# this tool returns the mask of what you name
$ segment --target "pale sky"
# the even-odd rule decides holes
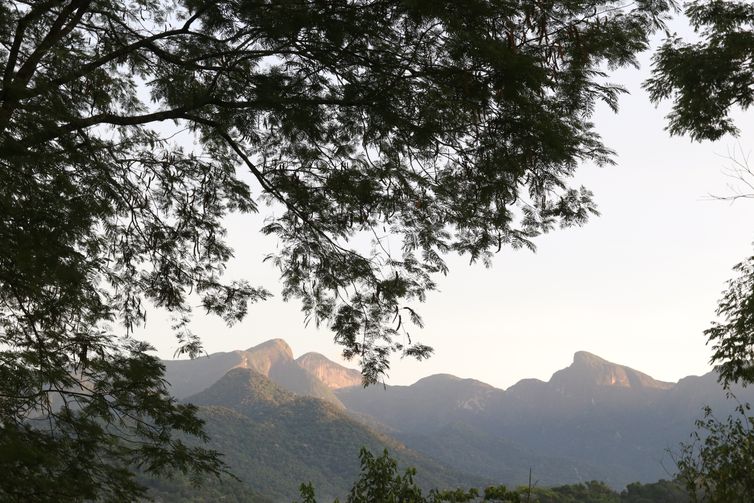
[[[503,389],[526,377],[547,380],[553,372],[570,364],[574,351],[585,350],[667,381],[708,372],[710,353],[702,332],[708,327],[733,265],[754,252],[754,201],[725,202],[710,200],[709,194],[730,195],[732,180],[723,173],[731,163],[723,157],[732,149],[754,152],[754,112],[736,116],[742,133],[739,139],[727,138],[715,143],[692,143],[686,138],[670,138],[664,130],[666,106],[655,109],[640,86],[649,73],[649,53],[643,56],[641,70],[621,70],[609,79],[628,88],[631,94],[622,98],[617,116],[604,107],[595,116],[598,131],[617,154],[615,167],[600,168],[584,165],[576,178],[594,192],[601,214],[582,228],[558,230],[537,240],[538,252],[504,250],[496,256],[491,269],[449,256],[450,276],[438,279],[439,287],[419,309],[426,328],[412,331],[412,337],[435,348],[434,357],[422,362],[394,359],[387,383],[408,385],[425,376],[441,372],[475,378]],[[247,320],[229,329],[218,319],[201,316],[198,309],[194,325],[208,352],[245,349],[272,338],[285,338],[297,356],[314,350],[342,363],[340,352],[327,328],[306,327],[298,302],[283,303],[279,296],[278,273],[261,260],[276,242],[260,234],[261,217],[234,216],[228,220],[229,240],[237,255],[229,267],[229,276],[241,276],[276,293],[273,299],[251,306]],[[161,357],[170,358],[177,345],[161,313],[153,312],[140,336],[156,346]]]

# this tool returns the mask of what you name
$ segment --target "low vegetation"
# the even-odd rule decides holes
[[[385,450],[381,456],[375,456],[366,449],[362,449],[360,454],[361,462],[361,473],[359,478],[354,484],[346,500],[347,503],[439,503],[443,502],[452,503],[489,502],[514,503],[688,503],[690,499],[682,485],[674,481],[661,480],[650,484],[633,483],[619,493],[601,482],[593,481],[585,483],[565,485],[553,488],[525,487],[510,489],[503,485],[487,487],[481,490],[473,488],[466,490],[461,489],[445,491],[431,490],[425,496],[414,480],[417,471],[411,467],[401,474],[397,463]],[[317,503],[315,487],[309,483],[301,486],[301,503]]]

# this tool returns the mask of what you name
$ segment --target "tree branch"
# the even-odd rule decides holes
[[[13,77],[12,73],[15,66],[15,60],[12,67],[10,60],[6,68],[6,73],[3,84],[3,103],[0,109],[0,133],[4,132],[19,101],[18,97],[15,93],[15,89],[25,89],[43,56],[74,28],[81,19],[92,0],[73,0],[70,4],[64,7],[41,42],[19,69]],[[23,35],[25,28],[19,33]]]

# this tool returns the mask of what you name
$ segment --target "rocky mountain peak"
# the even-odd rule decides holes
[[[271,369],[277,365],[288,362],[293,361],[293,354],[289,345],[283,339],[272,339],[251,348],[244,352],[244,361],[241,366],[247,368],[251,368],[265,376],[269,377]]]
[[[674,384],[655,380],[651,376],[622,365],[615,364],[586,351],[579,351],[574,354],[572,365],[553,374],[550,383],[564,389],[607,386],[619,388],[642,389],[669,389]]]
[[[285,340],[279,338],[275,338],[264,342],[246,350],[248,352],[256,353],[279,354],[282,358],[290,360],[293,359],[293,353],[291,348]]]
[[[573,357],[573,365],[588,365],[592,366],[597,365],[613,365],[607,361],[592,353],[585,351],[577,351]]]
[[[362,381],[361,373],[356,370],[348,368],[330,360],[323,355],[315,352],[311,352],[303,355],[296,360],[297,364],[315,376],[326,385],[329,389],[338,389],[346,387],[361,385]]]

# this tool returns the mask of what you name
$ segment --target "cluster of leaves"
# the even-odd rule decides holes
[[[647,84],[651,99],[656,102],[673,97],[673,107],[669,117],[668,129],[673,134],[688,134],[695,140],[716,140],[729,133],[736,134],[738,130],[729,112],[737,107],[745,110],[754,103],[754,88],[751,84],[754,71],[754,6],[751,2],[736,0],[696,0],[687,5],[685,13],[701,40],[697,42],[688,42],[676,36],[668,38],[654,56],[654,74]]]
[[[610,155],[588,119],[599,101],[614,106],[621,88],[605,83],[603,68],[630,64],[669,10],[669,0],[642,0],[626,7],[604,0],[518,1],[297,0],[280,2],[236,0],[21,0],[0,3],[0,310],[0,436],[3,442],[21,442],[51,455],[23,461],[16,456],[1,458],[0,497],[12,499],[30,471],[61,481],[87,461],[75,489],[91,498],[125,499],[137,489],[126,469],[136,461],[146,469],[220,470],[216,453],[188,448],[171,435],[174,430],[200,434],[202,428],[191,408],[175,404],[165,392],[160,366],[148,347],[129,338],[151,304],[173,313],[181,354],[198,355],[202,343],[189,327],[193,304],[232,323],[245,317],[249,303],[268,297],[266,289],[222,277],[232,251],[224,241],[223,218],[230,212],[253,212],[263,200],[276,207],[263,231],[280,239],[279,252],[269,257],[282,271],[284,297],[301,299],[306,315],[330,325],[346,356],[360,359],[366,382],[374,382],[387,370],[392,353],[424,358],[431,348],[411,341],[405,326],[421,321],[411,306],[434,287],[434,276],[447,270],[441,255],[452,250],[483,261],[503,245],[530,246],[532,237],[558,226],[580,225],[596,211],[589,190],[569,185],[580,162],[609,163]],[[357,248],[362,236],[374,236],[371,252]]]
[[[693,433],[693,441],[683,446],[678,460],[679,478],[684,481],[692,497],[692,502],[723,503],[744,503],[750,501],[754,490],[754,419],[750,414],[750,405],[744,404],[737,407],[737,414],[722,420],[715,417],[709,407],[705,408],[704,418],[697,421],[697,431]]]
[[[729,281],[728,287],[718,305],[717,314],[722,318],[722,322],[716,322],[704,332],[713,348],[712,359],[716,364],[722,382],[727,388],[732,383],[740,382],[745,385],[754,383],[754,257],[751,257],[733,267],[738,276]]]
[[[603,483],[594,481],[583,484],[567,485],[551,488],[526,487],[510,490],[504,486],[492,486],[482,489],[431,490],[425,497],[414,481],[416,470],[410,467],[401,475],[396,461],[389,456],[387,449],[377,458],[366,449],[362,449],[360,454],[361,464],[361,474],[346,499],[346,503],[370,503],[374,502],[395,503],[471,503],[475,502],[530,503],[690,503],[689,497],[680,484],[662,480],[653,484],[632,483],[620,495]],[[309,483],[300,486],[301,503],[316,503],[315,488]]]
[[[662,502],[669,503],[690,503],[692,500],[680,478],[672,481],[664,480],[660,480],[654,483],[642,484],[637,482],[628,485],[626,489],[621,493],[621,503],[658,503]]]

